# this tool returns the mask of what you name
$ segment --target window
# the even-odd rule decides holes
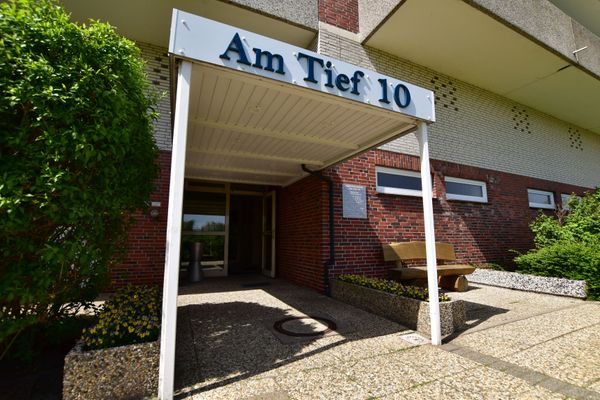
[[[552,192],[538,190],[532,189],[527,189],[528,193],[529,206],[533,208],[555,209],[554,196]]]
[[[561,206],[563,210],[569,210],[569,208],[568,203],[574,198],[578,200],[581,200],[581,197],[574,194],[568,194],[562,193],[561,196]]]
[[[449,177],[445,177],[446,194],[447,200],[456,200],[487,203],[487,191],[485,182]]]
[[[421,177],[419,172],[395,169],[383,167],[376,167],[376,188],[377,192],[382,193],[422,197]]]

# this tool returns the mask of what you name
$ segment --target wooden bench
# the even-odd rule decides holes
[[[409,283],[420,285],[426,284],[427,274],[427,270],[426,266],[405,266],[405,260],[419,260],[426,259],[426,249],[425,242],[403,242],[399,243],[383,244],[384,261],[396,261],[397,267],[390,270],[389,275],[390,279],[401,281],[413,281]],[[454,265],[438,265],[437,270],[438,280],[440,287],[459,292],[465,292],[468,288],[468,282],[465,275],[470,274],[475,270],[475,266],[456,264]],[[456,259],[453,244],[436,242],[436,259],[444,261],[455,261]]]

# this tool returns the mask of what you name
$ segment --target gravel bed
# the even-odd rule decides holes
[[[520,290],[551,294],[579,298],[586,298],[586,281],[578,281],[561,278],[546,277],[522,274],[513,272],[477,268],[473,273],[468,276],[468,280],[471,282]]]
[[[99,400],[142,399],[151,398],[156,395],[158,384],[159,350],[159,341],[90,351],[83,351],[80,343],[65,357],[63,381],[63,400]]]

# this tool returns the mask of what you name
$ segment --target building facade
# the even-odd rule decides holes
[[[139,213],[130,235],[128,256],[112,273],[114,284],[162,282],[164,271],[176,66],[167,49],[170,9],[174,7],[285,42],[431,90],[435,96],[435,122],[429,126],[436,240],[454,244],[460,263],[510,263],[515,252],[525,252],[533,246],[529,225],[538,212],[553,212],[573,193],[579,195],[600,185],[600,40],[595,26],[578,23],[580,9],[562,9],[559,1],[533,0],[509,2],[486,0],[309,0],[272,2],[265,0],[206,1],[193,4],[183,1],[153,1],[139,10],[132,6],[95,5],[90,2],[63,0],[75,19],[97,18],[108,21],[140,45],[152,86],[165,94],[160,102],[156,133],[161,171],[151,203],[159,216]],[[248,96],[240,107],[246,118],[244,126],[217,124],[220,115],[236,113],[238,104],[224,102],[213,117],[197,123],[210,141],[197,143],[193,151],[188,151],[183,209],[182,266],[193,258],[187,249],[187,242],[202,242],[201,262],[205,277],[260,272],[323,291],[329,278],[346,272],[384,277],[391,266],[383,261],[382,243],[424,239],[418,143],[413,132],[361,150],[359,154],[322,169],[308,156],[296,159],[264,154],[270,134],[253,126],[251,121],[267,118],[264,107],[279,100]],[[279,165],[286,162],[304,173],[301,179],[291,179],[283,184],[269,178],[289,173]],[[324,129],[357,128],[361,119],[332,120]],[[264,140],[251,142],[209,130],[225,129]],[[293,137],[296,127],[307,122],[292,119],[277,129]],[[318,108],[309,113],[319,120]],[[370,125],[362,127],[365,132],[376,127]],[[304,143],[296,136],[297,147]]]

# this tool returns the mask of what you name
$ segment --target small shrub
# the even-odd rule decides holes
[[[160,313],[158,288],[129,286],[120,290],[104,305],[99,314],[97,323],[89,328],[84,330],[82,339],[84,350],[91,350],[153,341],[158,338],[160,327]]]
[[[73,23],[57,0],[0,0],[0,358],[13,356],[11,348],[34,348],[41,339],[35,332],[46,332],[48,326],[75,315],[102,291],[109,278],[109,270],[124,254],[132,212],[145,208],[154,187],[152,182],[158,171],[155,161],[158,152],[153,137],[154,110],[157,98],[144,72],[144,65],[135,43],[122,37],[109,25],[93,21],[85,25]]]
[[[526,273],[535,275],[564,278],[578,280],[585,280],[587,284],[587,294],[589,299],[600,299],[600,247],[592,247],[582,243],[564,242],[557,242],[549,246],[539,249],[517,257],[515,261],[519,267],[518,272]]]
[[[424,301],[428,301],[429,292],[427,288],[411,286],[405,286],[395,281],[376,278],[372,278],[359,275],[340,275],[338,279],[344,282],[350,283],[397,295],[398,296],[406,297]],[[448,301],[451,299],[445,294],[439,294],[439,301]]]
[[[587,296],[592,299],[600,299],[600,188],[588,193],[580,199],[573,197],[569,203],[569,210],[560,210],[555,217],[540,214],[531,225],[535,238],[536,249],[515,258],[518,272],[522,272],[537,275],[581,280],[585,280],[587,284]]]

